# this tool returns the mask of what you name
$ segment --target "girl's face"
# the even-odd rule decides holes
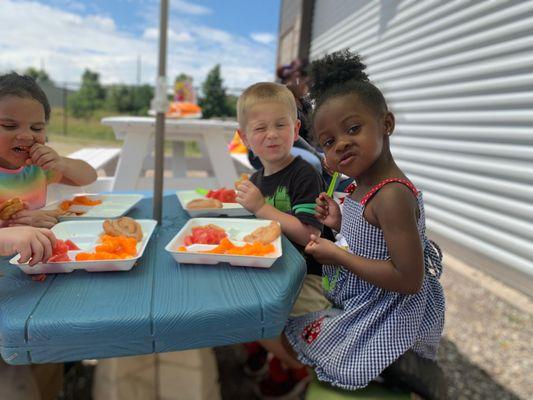
[[[314,121],[314,126],[317,138],[325,153],[327,164],[333,169],[351,177],[358,178],[372,167],[380,157],[388,152],[388,142],[385,138],[392,133],[394,126],[394,118],[390,112],[383,118],[379,118],[374,110],[364,104],[356,94],[348,94],[331,98],[321,105],[316,114]]]
[[[46,125],[44,108],[42,104],[36,100],[29,98],[23,98],[12,96],[0,98],[0,167],[8,169],[16,169],[26,165],[26,161],[29,157],[29,149],[36,143],[44,144],[46,135],[45,131]]]

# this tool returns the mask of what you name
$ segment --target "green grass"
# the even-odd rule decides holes
[[[65,155],[85,147],[122,147],[122,141],[116,140],[112,128],[101,124],[101,118],[120,115],[116,112],[103,110],[98,110],[90,118],[76,118],[69,114],[67,116],[67,133],[63,135],[63,109],[57,107],[52,109],[52,113],[49,124],[47,128],[47,135],[50,142],[54,145],[59,146],[63,155]],[[186,156],[191,157],[201,156],[196,142],[187,142],[185,149]],[[165,140],[165,152],[167,155],[171,153],[171,143]]]
[[[55,139],[59,136],[63,137],[67,140],[87,140],[105,142],[112,144],[121,144],[115,138],[112,128],[101,124],[101,119],[110,116],[117,116],[116,112],[101,110],[96,111],[90,118],[76,118],[67,113],[66,130],[64,134],[64,112],[62,108],[52,108],[52,112],[49,125],[47,126],[48,135]]]

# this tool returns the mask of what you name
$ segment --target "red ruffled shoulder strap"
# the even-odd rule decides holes
[[[361,200],[360,202],[364,207],[368,201],[384,186],[389,183],[394,182],[402,183],[408,187],[413,193],[415,197],[418,195],[418,191],[413,184],[409,181],[405,179],[399,178],[389,178],[384,180],[377,184],[369,190]]]

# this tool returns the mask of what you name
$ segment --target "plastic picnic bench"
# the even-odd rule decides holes
[[[84,148],[68,155],[69,158],[84,160],[97,170],[103,168],[107,176],[112,175],[118,161],[121,150],[120,148]]]

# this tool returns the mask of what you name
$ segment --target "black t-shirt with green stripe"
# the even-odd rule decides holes
[[[323,225],[314,217],[315,201],[319,194],[325,190],[325,183],[314,167],[299,156],[297,156],[287,167],[269,176],[264,176],[264,170],[263,168],[254,173],[250,178],[251,182],[257,186],[265,198],[266,202],[270,204],[280,211],[288,213],[298,218],[301,222],[315,227],[322,231]],[[308,274],[322,275],[322,267],[316,260],[303,252],[304,247],[293,242],[294,246],[301,251],[307,262],[307,270]]]

